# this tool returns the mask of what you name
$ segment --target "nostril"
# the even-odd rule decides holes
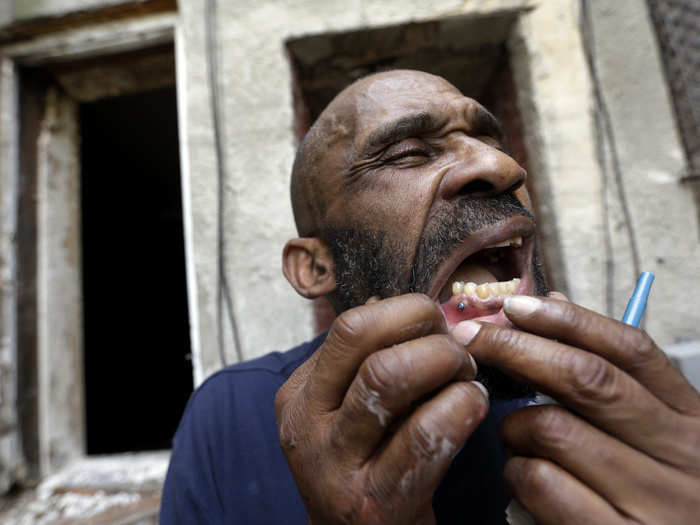
[[[488,193],[493,193],[495,189],[494,185],[486,180],[482,179],[475,179],[464,185],[457,193],[459,195],[476,195]]]
[[[525,184],[525,178],[523,177],[517,181],[504,191],[504,193],[513,193]]]

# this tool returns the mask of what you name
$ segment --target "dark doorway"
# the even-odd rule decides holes
[[[98,454],[170,448],[173,435],[193,387],[187,304],[175,86],[100,100],[80,105],[82,172],[82,212],[87,442],[87,454]]]

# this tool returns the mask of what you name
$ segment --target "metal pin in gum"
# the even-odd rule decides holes
[[[655,277],[653,273],[649,272],[642,272],[638,280],[636,287],[629,301],[625,312],[622,319],[623,323],[636,327],[638,327],[647,305],[647,301],[653,281]]]

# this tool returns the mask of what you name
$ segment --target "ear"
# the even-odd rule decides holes
[[[335,290],[336,286],[332,254],[324,242],[317,238],[295,238],[287,242],[283,251],[283,271],[287,279],[297,292],[304,297],[311,299],[325,295]]]

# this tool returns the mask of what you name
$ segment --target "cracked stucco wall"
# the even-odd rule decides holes
[[[222,99],[222,129],[227,177],[222,189],[225,193],[225,231],[228,263],[225,270],[233,288],[233,297],[244,357],[260,355],[272,349],[286,349],[312,336],[311,304],[297,296],[281,275],[281,252],[285,241],[295,234],[288,194],[289,174],[295,150],[290,65],[283,49],[287,38],[418,21],[527,6],[531,1],[467,2],[444,0],[430,3],[356,0],[350,4],[338,2],[296,1],[254,4],[243,2],[218,2],[216,13],[216,26],[219,73],[217,79]],[[182,0],[180,4],[186,85],[183,107],[187,124],[190,190],[200,333],[201,378],[221,367],[216,339],[216,230],[212,210],[216,208],[217,182],[206,61],[206,4],[204,0]],[[235,359],[235,352],[229,337],[225,352],[229,363]]]
[[[600,281],[603,276],[601,206],[600,198],[600,170],[595,158],[590,80],[587,73],[578,26],[578,1],[541,2],[538,7],[521,17],[512,34],[510,46],[519,106],[522,115],[530,172],[537,199],[541,233],[544,241],[551,285],[569,295],[571,299],[595,310],[601,311]]]
[[[648,329],[662,345],[699,337],[692,314],[676,290],[698,293],[698,237],[695,205],[687,188],[677,181],[684,161],[644,0],[589,1],[593,33],[588,43],[581,35],[581,0],[440,0],[433,3],[367,0],[338,1],[292,0],[263,3],[180,0],[176,43],[179,104],[190,250],[190,295],[193,309],[196,382],[222,366],[218,336],[217,300],[218,190],[223,191],[226,268],[243,357],[250,358],[274,349],[285,349],[313,335],[311,305],[295,295],[281,274],[281,248],[294,231],[288,196],[288,176],[294,153],[291,72],[283,44],[289,38],[387,26],[510,9],[524,9],[508,43],[526,132],[531,172],[539,196],[540,212],[554,284],[583,305],[618,317],[635,279],[629,263],[632,248],[628,231],[621,223],[621,193],[610,177],[611,151],[617,152],[623,185],[642,269],[655,271],[658,275],[648,316]],[[222,147],[225,177],[219,189],[206,40],[214,29]],[[584,46],[594,48],[598,87],[607,106],[615,141],[599,134],[599,110]],[[238,359],[227,320],[229,313],[223,308],[225,362]],[[82,1],[45,1],[40,9],[75,9]],[[213,4],[215,18],[207,26],[207,13]],[[95,0],[94,4],[110,5],[116,2]]]
[[[620,318],[638,275],[632,263],[636,253],[640,271],[653,271],[657,276],[646,317],[646,329],[663,348],[680,341],[698,339],[697,314],[686,301],[700,292],[700,246],[692,189],[679,180],[687,167],[645,1],[604,2],[596,1],[544,2],[522,19],[511,40],[519,98],[544,230],[550,249],[550,265],[554,284],[567,292],[572,300],[616,318]]]
[[[290,67],[282,49],[286,38],[427,20],[527,6],[513,32],[510,47],[521,110],[525,121],[532,175],[543,197],[539,201],[555,286],[568,292],[574,301],[619,318],[636,279],[630,264],[630,241],[620,222],[622,204],[608,173],[608,157],[600,157],[596,99],[584,45],[593,46],[599,83],[615,130],[615,145],[603,136],[603,151],[617,150],[641,268],[658,273],[648,317],[648,328],[662,346],[699,335],[692,316],[676,289],[699,291],[697,226],[691,194],[677,180],[684,161],[644,1],[590,2],[593,39],[586,43],[581,32],[581,2],[574,0],[539,2],[382,2],[358,0],[348,3],[300,1],[253,4],[238,2],[218,3],[217,17],[219,77],[228,178],[223,188],[228,211],[224,229],[230,251],[227,273],[234,286],[234,299],[244,356],[251,357],[275,348],[284,348],[311,336],[311,313],[307,303],[293,295],[280,273],[280,247],[294,233],[287,193],[288,176],[294,149]],[[188,95],[189,131],[192,183],[194,239],[201,246],[213,246],[211,216],[203,213],[215,199],[209,109],[206,90],[204,0],[184,0],[180,2],[187,67]],[[197,259],[201,327],[212,319],[213,253],[200,251]],[[202,376],[219,366],[211,330],[202,331]],[[606,230],[612,242],[612,252],[605,244]],[[226,353],[230,361],[235,357],[229,343]],[[645,117],[653,107],[653,124]]]
[[[615,143],[608,146],[617,148],[621,178],[642,270],[655,272],[656,278],[648,311],[647,330],[663,346],[700,337],[697,309],[693,307],[693,298],[700,294],[700,238],[692,187],[680,181],[687,168],[687,161],[681,144],[655,37],[645,2],[639,0],[622,2],[591,2],[596,60],[604,99],[609,109]],[[624,284],[637,278],[631,274],[630,261],[632,257],[630,242],[623,239],[624,231],[619,225],[619,212],[611,223],[615,271],[616,315],[624,310]],[[611,205],[619,207],[619,202],[613,201]]]
[[[15,115],[3,110],[0,114],[0,192],[0,494],[6,493],[16,478],[22,475],[22,449],[18,430],[17,399],[17,365],[16,324],[17,318],[16,295],[17,262],[15,257],[17,216],[17,179],[12,170],[17,158],[17,146],[12,125]],[[12,105],[17,95],[16,87],[12,81],[12,64],[7,61],[0,60],[0,109]]]
[[[243,358],[251,358],[275,349],[283,350],[313,336],[312,304],[297,296],[281,274],[281,251],[286,240],[295,234],[288,194],[288,179],[295,149],[291,67],[284,50],[287,38],[384,27],[520,8],[519,19],[512,27],[508,47],[524,127],[530,172],[535,182],[541,222],[553,284],[580,304],[619,318],[637,277],[630,263],[635,252],[641,268],[657,274],[647,317],[647,331],[665,348],[681,343],[684,359],[692,360],[697,370],[697,345],[682,343],[700,339],[700,329],[692,299],[700,293],[700,236],[692,188],[679,180],[686,166],[645,0],[610,2],[603,0],[437,0],[431,3],[393,0],[289,0],[258,3],[235,1],[180,0],[175,26],[178,96],[195,383],[238,357],[224,307],[221,320],[217,315],[219,277],[217,265],[219,192],[223,192],[223,234],[228,278]],[[15,427],[15,365],[13,265],[14,235],[13,167],[17,154],[11,129],[15,119],[11,61],[3,60],[0,123],[0,219],[0,309],[3,333],[0,342],[0,494],[21,474],[20,451]],[[23,20],[86,8],[118,4],[118,0],[45,0],[21,15]],[[217,157],[207,41],[213,33],[214,43],[222,155]],[[81,450],[79,440],[66,443],[70,457]],[[218,345],[219,320],[224,323],[224,348]],[[0,8],[0,26],[15,15]],[[65,386],[71,371],[56,372]],[[219,161],[225,169],[221,186],[217,174]],[[580,31],[588,19],[591,31]]]

